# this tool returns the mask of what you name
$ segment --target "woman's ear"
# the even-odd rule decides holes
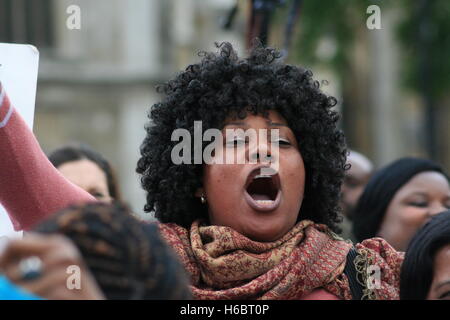
[[[197,189],[194,195],[196,196],[194,197],[201,198],[204,194],[204,189],[201,187]]]
[[[206,203],[206,197],[204,193],[204,189],[202,188],[198,188],[195,193],[195,197],[201,198],[200,199],[201,203],[204,204]]]

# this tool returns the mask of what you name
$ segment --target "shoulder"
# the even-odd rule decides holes
[[[307,294],[301,297],[300,300],[340,300],[340,298],[335,295],[331,293],[330,293],[324,289],[320,288],[318,288]]]
[[[396,267],[396,266],[400,267],[404,259],[404,253],[396,250],[385,240],[381,238],[372,238],[363,241],[355,246],[358,251],[366,250],[370,255],[379,260],[383,260],[387,263],[392,267]]]
[[[370,289],[372,296],[377,299],[383,299],[394,300],[399,299],[400,273],[401,268],[404,258],[404,253],[397,251],[387,242],[383,239],[379,238],[372,238],[355,245],[358,255],[355,260],[355,264],[359,273],[366,283],[371,285]]]

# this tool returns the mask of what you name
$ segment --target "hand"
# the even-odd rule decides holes
[[[11,241],[6,247],[3,253],[0,257],[0,271],[13,283],[42,298],[53,300],[90,300],[105,299],[95,280],[85,265],[78,250],[68,238],[58,235],[53,235],[47,236],[29,233],[24,239]],[[33,256],[40,258],[42,262],[42,274],[36,278],[28,280],[24,279],[19,267],[20,261]],[[73,275],[71,269],[79,270],[79,288],[73,286]]]

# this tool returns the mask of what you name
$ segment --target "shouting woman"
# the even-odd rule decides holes
[[[152,107],[146,137],[141,147],[141,157],[136,168],[147,195],[146,212],[153,211],[158,219],[161,233],[177,254],[189,274],[193,296],[198,299],[398,299],[399,272],[403,256],[383,240],[376,238],[354,245],[336,236],[338,217],[339,192],[345,167],[346,151],[343,134],[335,127],[339,117],[332,109],[336,103],[335,99],[324,94],[310,71],[280,62],[278,51],[256,45],[247,59],[239,59],[229,42],[218,45],[218,53],[204,53],[201,62],[191,65],[161,88],[164,98]],[[0,122],[11,109],[10,118],[0,130],[0,152],[10,156],[0,158],[0,201],[7,209],[17,228],[29,229],[55,211],[75,202],[94,201],[92,197],[68,182],[49,164],[31,133],[6,99],[0,111]],[[174,149],[180,141],[174,138],[175,130],[186,130],[193,138],[199,121],[203,132],[214,129],[222,134],[211,151],[208,139],[184,149],[182,158],[191,157],[190,162],[174,160]],[[246,132],[255,131],[259,139],[250,139]],[[220,161],[231,155],[242,161]],[[210,159],[198,158],[198,153],[210,155]]]

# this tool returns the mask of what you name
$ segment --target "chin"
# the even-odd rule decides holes
[[[250,239],[254,241],[261,242],[273,242],[279,239],[284,236],[285,232],[278,231],[278,232],[271,230],[273,231],[263,232],[260,231],[256,232],[250,232],[245,235]]]
[[[263,219],[255,221],[249,222],[245,225],[241,224],[239,232],[244,235],[248,238],[254,241],[261,242],[273,242],[279,240],[295,226],[295,221],[294,223],[288,222],[283,219],[279,219],[280,217],[275,218],[277,219]]]

